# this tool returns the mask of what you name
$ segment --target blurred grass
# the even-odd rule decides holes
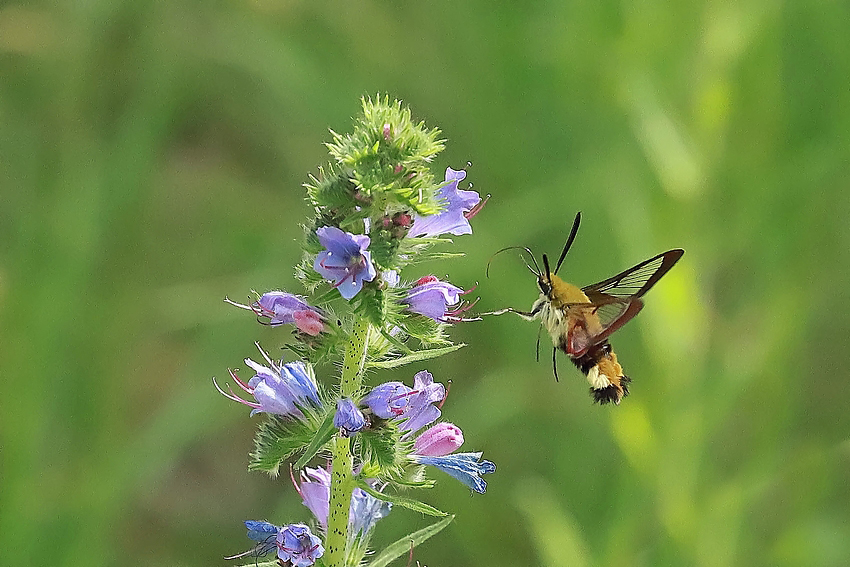
[[[287,483],[245,471],[254,422],[214,392],[209,380],[252,353],[257,338],[269,349],[286,341],[281,331],[261,328],[220,300],[245,297],[250,289],[295,288],[291,274],[306,209],[300,184],[326,159],[327,127],[345,132],[362,95],[384,92],[405,99],[417,116],[442,129],[450,141],[436,168],[473,162],[468,179],[494,198],[475,222],[475,235],[457,239],[467,258],[431,267],[461,286],[480,281],[481,308],[527,307],[536,295],[534,283],[519,262],[501,257],[485,281],[482,268],[494,250],[515,243],[556,254],[577,209],[586,221],[562,273],[583,286],[670,247],[686,248],[685,260],[649,295],[647,309],[613,341],[634,384],[633,393],[619,408],[591,406],[583,380],[562,361],[562,382],[553,383],[547,362],[534,363],[535,326],[505,317],[457,327],[453,335],[471,346],[428,366],[437,378],[454,380],[445,416],[463,426],[470,448],[480,449],[500,467],[480,498],[444,477],[429,502],[459,514],[454,525],[414,553],[426,565],[847,565],[850,561],[848,399],[850,198],[849,8],[838,2],[527,3],[221,2],[99,1],[0,5],[0,361],[5,379],[0,407],[0,550],[7,565],[213,565],[247,546],[241,520],[297,521],[308,517]],[[426,523],[399,509],[378,526],[376,543],[389,543]],[[372,379],[406,378],[388,370]]]

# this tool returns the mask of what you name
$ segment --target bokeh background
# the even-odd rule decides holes
[[[263,328],[221,298],[246,298],[250,289],[298,289],[291,274],[306,208],[301,185],[327,158],[328,128],[347,132],[362,96],[382,92],[403,99],[427,125],[441,127],[449,143],[434,169],[473,163],[467,180],[493,197],[468,236],[455,240],[465,259],[432,263],[431,272],[477,291],[481,308],[528,307],[537,295],[533,279],[516,257],[500,256],[486,280],[483,267],[495,249],[519,244],[557,255],[578,209],[585,222],[561,274],[579,285],[593,283],[667,248],[686,248],[684,259],[647,297],[647,308],[612,341],[633,381],[633,394],[619,407],[592,406],[582,377],[562,358],[560,384],[553,381],[546,347],[534,362],[535,325],[509,316],[456,326],[451,333],[470,347],[428,365],[437,378],[454,382],[443,414],[464,428],[468,444],[499,464],[485,495],[474,495],[444,475],[427,501],[459,514],[451,527],[415,551],[415,559],[430,567],[522,565],[561,566],[838,566],[850,564],[850,443],[848,433],[850,101],[850,12],[845,2],[790,0],[647,2],[484,2],[94,0],[89,2],[4,2],[0,10],[0,561],[5,565],[223,565],[222,556],[248,548],[241,520],[302,521],[309,517],[286,480],[245,471],[256,419],[215,392],[210,381],[254,353],[253,340],[273,349],[287,341],[287,330]],[[429,522],[413,512],[398,510],[377,526],[375,544],[386,544]],[[415,369],[374,374],[371,380],[408,379]]]

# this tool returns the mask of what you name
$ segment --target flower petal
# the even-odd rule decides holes
[[[433,466],[462,482],[476,492],[483,494],[486,490],[486,483],[480,475],[495,472],[495,464],[486,460],[479,462],[482,452],[476,453],[458,453],[444,456],[432,457],[414,455],[413,460],[420,464]]]
[[[446,183],[439,189],[439,197],[446,201],[447,205],[445,210],[435,215],[421,216],[415,215],[413,225],[408,233],[409,238],[419,236],[432,237],[444,234],[462,235],[472,233],[472,228],[464,213],[470,211],[480,200],[478,193],[474,191],[458,189],[458,183],[466,177],[466,171],[447,168],[445,177]]]

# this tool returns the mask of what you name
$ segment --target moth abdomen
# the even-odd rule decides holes
[[[592,346],[584,355],[570,359],[586,376],[591,386],[590,392],[595,402],[602,404],[612,402],[619,405],[621,399],[629,394],[628,384],[632,380],[627,376],[625,376],[616,356],[607,340]]]

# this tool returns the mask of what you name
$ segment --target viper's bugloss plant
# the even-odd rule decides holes
[[[263,413],[248,467],[277,476],[281,467],[288,468],[295,489],[314,516],[311,525],[295,523],[279,526],[263,521],[245,521],[254,548],[228,559],[276,554],[276,561],[283,566],[382,567],[444,528],[454,517],[411,496],[410,488],[429,489],[436,483],[426,475],[432,466],[482,494],[487,486],[481,475],[495,471],[494,463],[481,459],[481,452],[457,453],[465,438],[458,425],[438,421],[448,390],[427,371],[417,367],[411,386],[389,374],[405,364],[420,364],[464,346],[452,343],[445,332],[448,325],[475,318],[462,316],[472,305],[460,299],[465,289],[416,270],[423,260],[454,256],[443,248],[453,242],[446,236],[472,234],[470,220],[484,204],[478,193],[459,187],[467,172],[450,168],[437,178],[431,171],[430,162],[445,147],[439,131],[412,120],[410,111],[399,103],[380,96],[362,101],[362,112],[350,134],[333,133],[327,145],[333,160],[305,185],[314,214],[304,225],[303,256],[295,270],[308,295],[275,290],[256,295],[249,303],[226,302],[254,313],[260,323],[291,328],[293,340],[287,345],[294,354],[288,362],[275,362],[260,348],[265,364],[244,359],[255,375],[246,381],[234,370],[228,372],[243,394],[214,385],[226,397],[251,408],[251,415]],[[389,514],[394,504],[441,519],[368,557],[371,532],[378,521]],[[363,377],[370,370],[376,385],[368,386]]]

